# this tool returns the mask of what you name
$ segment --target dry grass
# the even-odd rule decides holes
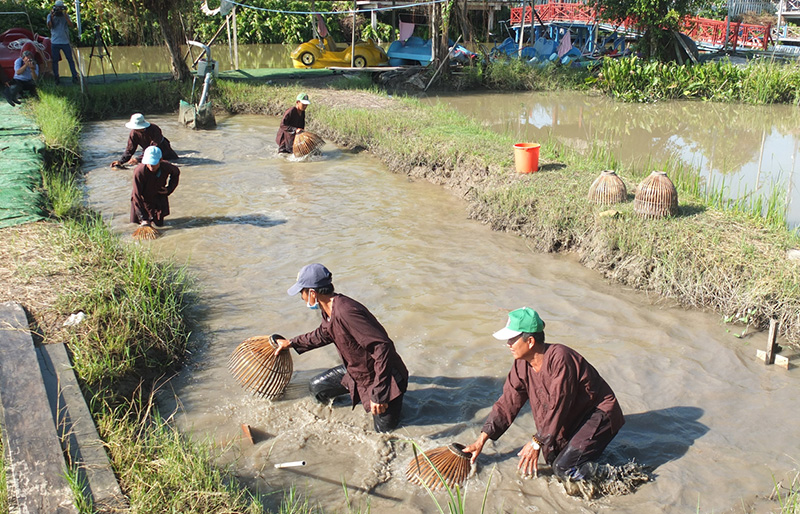
[[[37,335],[46,343],[67,342],[72,330],[62,325],[71,312],[67,311],[66,302],[62,295],[62,291],[88,291],[87,269],[78,254],[69,251],[57,242],[62,226],[47,222],[38,222],[0,230],[0,260],[6,264],[0,268],[0,302],[14,301],[21,304],[36,321]]]

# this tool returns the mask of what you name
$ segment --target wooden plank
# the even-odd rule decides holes
[[[766,353],[765,357],[764,362],[768,365],[774,364],[775,359],[774,357],[776,352],[777,342],[778,323],[776,319],[771,319],[770,322],[769,330]]]
[[[774,365],[782,367],[789,370],[792,366],[788,357],[778,354],[774,354]],[[757,359],[764,361],[766,357],[766,351],[762,350],[757,350]]]
[[[65,464],[38,364],[25,312],[19,304],[9,302],[0,304],[0,414],[2,418],[3,435],[16,494],[16,503],[20,512],[48,514],[66,514],[77,513],[71,491],[65,479]]]
[[[87,493],[91,496],[95,512],[119,512],[128,507],[126,499],[122,493],[112,469],[108,457],[80,388],[65,346],[61,343],[44,345],[36,349],[53,417],[58,420],[57,431],[63,450],[69,453],[72,464],[77,467],[79,475],[87,486]]]

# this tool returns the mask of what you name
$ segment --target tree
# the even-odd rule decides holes
[[[637,21],[640,26],[645,29],[645,45],[641,48],[646,57],[653,58],[661,58],[671,50],[672,40],[672,31],[679,30],[681,21],[687,16],[694,13],[702,6],[706,4],[708,0],[590,0],[602,19],[613,22],[631,18]]]
[[[186,39],[181,29],[182,25],[180,18],[180,9],[188,4],[185,0],[142,0],[143,7],[155,13],[158,19],[163,38],[171,59],[171,69],[174,80],[188,80],[191,75],[190,71],[185,61],[182,56],[181,45]],[[118,2],[121,0],[114,0]]]

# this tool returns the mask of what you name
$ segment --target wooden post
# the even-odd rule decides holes
[[[767,366],[775,363],[775,352],[777,344],[776,343],[778,328],[778,323],[776,319],[771,319],[770,323],[767,346],[764,362]]]

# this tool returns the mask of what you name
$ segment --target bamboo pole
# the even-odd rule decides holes
[[[354,69],[355,47],[355,30],[356,20],[357,0],[353,0],[353,11],[352,20],[351,43],[351,62],[350,67]]]

